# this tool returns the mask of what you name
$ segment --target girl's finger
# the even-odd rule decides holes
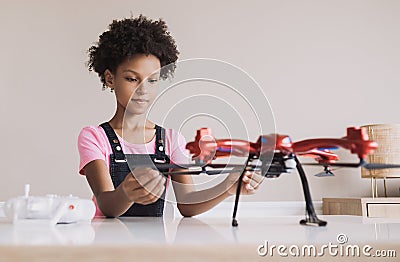
[[[243,177],[242,181],[246,184],[250,183],[251,180],[252,179],[246,176],[243,176]]]
[[[255,191],[254,187],[249,184],[245,184],[247,185],[244,185],[247,192],[248,193],[253,193]]]
[[[244,177],[252,178],[254,172],[250,171],[246,171]]]
[[[252,180],[256,181],[256,182],[260,183],[266,178],[263,176],[259,173],[255,172],[252,176]]]
[[[251,180],[249,184],[251,185],[249,186],[251,186],[255,189],[257,189],[261,183],[257,181],[253,180]]]
[[[155,192],[150,192],[146,190],[145,189],[145,193],[138,197],[136,201],[137,202],[141,204],[149,204],[154,202],[161,196],[163,191],[164,191],[165,187],[163,185],[159,188],[155,189]]]

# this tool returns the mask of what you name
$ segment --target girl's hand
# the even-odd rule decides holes
[[[164,191],[166,179],[162,174],[155,170],[147,167],[138,167],[126,176],[124,180],[121,184],[123,191],[129,200],[137,203],[145,205],[150,204],[156,202],[160,198]]]
[[[241,190],[241,194],[248,195],[254,194],[257,189],[258,189],[259,185],[263,182],[264,178],[261,174],[261,171],[246,171],[243,177],[242,181]],[[228,193],[230,195],[235,195],[237,190],[238,182],[239,176],[240,178],[240,173],[233,173],[235,174],[231,174],[226,178],[225,182],[227,183]]]

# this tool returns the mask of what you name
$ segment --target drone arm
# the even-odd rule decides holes
[[[373,152],[378,146],[376,142],[369,140],[367,135],[363,129],[356,127],[349,127],[347,130],[347,136],[343,138],[336,139],[332,138],[312,139],[305,140],[293,143],[293,152],[297,154],[315,149],[336,147],[338,146],[351,151],[352,154],[357,154],[360,159],[365,159],[367,155]]]
[[[326,164],[333,163],[339,159],[339,157],[335,154],[327,150],[323,150],[313,149],[309,151],[297,153],[298,156],[307,157],[311,157],[315,159],[317,161],[322,164]]]

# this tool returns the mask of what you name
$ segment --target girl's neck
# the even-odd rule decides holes
[[[138,130],[148,128],[154,128],[154,123],[147,119],[145,114],[138,115],[128,114],[130,113],[123,114],[125,113],[117,108],[116,112],[112,118],[109,122],[111,126],[115,129],[135,130]]]

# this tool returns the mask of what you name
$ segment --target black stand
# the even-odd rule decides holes
[[[322,226],[326,226],[328,222],[319,219],[316,214],[315,211],[311,197],[309,188],[306,176],[301,164],[298,159],[295,155],[294,158],[296,162],[296,167],[298,171],[301,181],[303,189],[306,205],[306,209],[307,213],[306,218],[300,221],[300,224],[305,225]]]
[[[327,222],[319,219],[316,215],[311,196],[306,175],[298,158],[294,154],[289,157],[292,158],[296,161],[296,167],[298,171],[301,181],[303,189],[306,205],[306,212],[307,210],[306,218],[300,221],[300,224],[305,225],[322,226],[326,226]],[[238,183],[235,200],[235,202],[232,220],[232,226],[237,228],[238,224],[236,218],[237,212],[243,177],[246,171],[246,168],[244,168],[239,178]],[[247,160],[246,166],[248,166],[252,159],[252,156],[249,156]],[[277,175],[274,173],[275,177]]]
[[[252,155],[249,155],[245,166],[239,178],[236,192],[234,208],[232,220],[232,225],[233,227],[237,227],[238,225],[238,223],[236,219],[237,210],[238,208],[239,198],[241,191],[242,182],[245,172],[247,171],[246,168],[252,160],[251,159],[253,158]]]

